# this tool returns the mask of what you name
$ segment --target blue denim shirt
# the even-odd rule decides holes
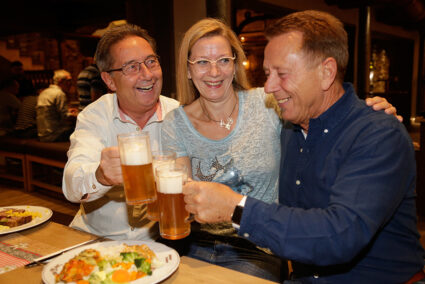
[[[424,267],[424,251],[420,244],[416,225],[415,190],[416,167],[412,142],[403,125],[393,117],[373,110],[357,97],[351,84],[344,84],[345,94],[330,108],[318,118],[310,120],[308,134],[305,140],[299,126],[283,127],[282,132],[282,156],[279,186],[279,204],[269,205],[250,197],[246,200],[239,233],[260,246],[270,248],[275,254],[293,261],[294,272],[309,271],[311,276],[303,278],[303,283],[403,283]]]

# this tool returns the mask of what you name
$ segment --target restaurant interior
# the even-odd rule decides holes
[[[52,82],[53,69],[65,69],[71,72],[74,83],[80,71],[93,62],[93,55],[100,37],[109,27],[125,22],[134,23],[148,30],[156,40],[164,78],[162,94],[174,98],[176,93],[175,62],[182,34],[194,23],[205,17],[218,17],[224,19],[233,29],[241,41],[248,60],[243,63],[253,86],[263,86],[265,79],[262,65],[263,53],[266,42],[263,32],[268,23],[291,12],[309,9],[323,10],[331,13],[343,21],[349,37],[350,58],[345,81],[353,82],[358,94],[362,98],[378,95],[385,98],[395,106],[412,138],[415,149],[417,168],[417,210],[422,243],[425,247],[425,0],[206,0],[131,0],[109,1],[95,0],[31,1],[16,0],[3,2],[0,24],[0,78],[7,76],[9,63],[16,60],[22,61],[26,77],[32,80],[39,93]],[[62,172],[67,159],[66,152],[69,146],[69,142],[45,143],[36,141],[32,143],[3,141],[0,137],[0,206],[21,205],[45,206],[53,211],[52,221],[68,226],[80,206],[65,200],[61,190]],[[74,87],[70,99],[78,104],[78,96]]]

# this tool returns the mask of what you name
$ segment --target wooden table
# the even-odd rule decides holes
[[[51,253],[79,243],[97,238],[96,236],[75,230],[71,228],[53,222],[49,222],[37,227],[16,233],[0,236],[0,242],[16,243],[29,242],[29,248],[33,252],[35,247],[40,255],[46,255]],[[265,280],[246,274],[235,271],[194,259],[189,257],[183,256],[178,269],[168,278],[162,282],[167,284],[172,283],[178,284],[197,283],[259,283],[275,283],[270,281]],[[5,273],[0,274],[0,283],[29,284],[38,284],[43,283],[41,279],[41,273],[44,266],[37,266],[30,268],[21,267]]]

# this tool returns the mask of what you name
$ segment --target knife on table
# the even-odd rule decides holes
[[[61,254],[71,250],[79,247],[85,245],[93,243],[100,242],[106,239],[107,238],[102,237],[98,237],[98,238],[86,241],[75,245],[52,253],[38,258],[33,260],[33,261],[25,265],[25,268],[29,268],[34,266],[42,264],[44,261],[51,259]]]

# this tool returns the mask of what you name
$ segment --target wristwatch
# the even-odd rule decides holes
[[[235,208],[231,218],[232,223],[234,223],[236,225],[240,226],[242,216],[244,207],[240,205],[237,205]]]
[[[243,196],[243,197],[235,208],[233,213],[231,217],[232,225],[235,229],[239,230],[244,207],[246,202],[247,196]]]

